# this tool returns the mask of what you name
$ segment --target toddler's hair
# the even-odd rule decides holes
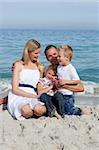
[[[52,65],[50,65],[45,69],[45,73],[46,72],[50,70],[54,70],[53,71],[56,75],[57,71],[57,67]]]

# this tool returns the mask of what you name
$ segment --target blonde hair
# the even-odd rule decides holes
[[[24,48],[22,59],[23,60],[25,64],[30,60],[29,55],[29,54],[27,53],[32,52],[41,47],[40,43],[33,39],[30,39],[26,44]]]
[[[59,46],[58,48],[58,52],[62,51],[66,57],[67,54],[69,57],[70,62],[73,56],[73,50],[69,45],[65,45],[63,46]]]

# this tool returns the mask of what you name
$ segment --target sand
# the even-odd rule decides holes
[[[1,104],[0,106],[0,150],[99,150],[99,106],[91,107],[93,112],[91,115],[73,116],[65,116],[65,118],[60,120],[53,117],[54,118],[44,117],[44,116],[37,119],[35,118],[28,119],[21,121],[22,122],[16,120],[11,117],[7,110],[2,110],[3,108]]]

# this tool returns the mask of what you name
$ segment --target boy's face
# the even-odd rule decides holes
[[[55,72],[52,70],[50,69],[46,71],[46,78],[50,80],[54,80],[53,79],[55,76]]]
[[[69,59],[68,55],[64,54],[64,52],[63,51],[59,51],[59,55],[58,58],[59,64],[64,66],[68,64],[69,63]]]

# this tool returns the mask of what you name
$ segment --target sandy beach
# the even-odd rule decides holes
[[[33,118],[29,119],[21,121],[22,122],[13,119],[10,115],[7,110],[3,110],[3,105],[0,105],[0,150],[51,150],[99,150],[99,105],[98,105],[94,107],[91,106],[92,110],[93,113],[91,115],[73,116],[65,116],[65,118],[59,120],[54,117],[53,118],[45,117],[37,118],[39,119]]]

